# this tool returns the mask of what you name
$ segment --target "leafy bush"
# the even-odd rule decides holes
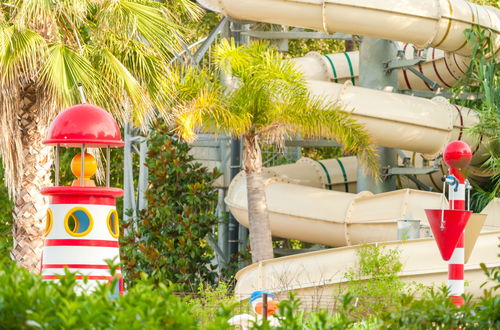
[[[29,273],[24,269],[15,266],[12,261],[3,259],[0,263],[0,329],[200,329],[200,320],[195,317],[190,306],[180,298],[172,294],[174,287],[168,287],[162,283],[158,284],[145,275],[123,296],[111,299],[111,285],[101,285],[94,293],[87,295],[79,295],[75,293],[75,278],[70,274],[62,280],[60,285],[54,283],[41,280],[40,276]],[[205,324],[205,329],[227,329],[228,310],[222,309]]]
[[[175,137],[165,124],[159,123],[152,129],[148,142],[149,148],[147,163],[150,186],[146,193],[148,208],[140,213],[137,218],[124,222],[123,227],[126,233],[121,242],[122,250],[122,262],[128,284],[139,277],[142,271],[161,283],[170,281],[182,284],[187,291],[195,291],[200,283],[214,283],[216,276],[212,263],[212,252],[205,239],[217,221],[215,211],[217,200],[217,190],[212,187],[219,174],[215,171],[210,172],[200,164],[194,162],[194,158],[188,154],[189,146]]]
[[[221,281],[216,287],[200,283],[197,291],[194,295],[187,293],[186,296],[188,297],[187,302],[192,307],[192,312],[194,317],[201,320],[201,324],[204,325],[210,323],[218,314],[221,306],[236,306],[238,303],[235,297],[231,294],[229,285]],[[248,307],[249,303],[244,302],[244,307]]]
[[[363,314],[367,312],[377,314],[381,312],[395,308],[396,299],[403,293],[404,284],[399,278],[397,273],[402,270],[402,264],[399,259],[400,251],[396,249],[388,249],[384,246],[367,244],[360,247],[357,251],[357,256],[358,260],[354,268],[351,269],[344,275],[349,281],[347,289],[349,294],[356,298],[356,304],[359,305],[357,312]]]

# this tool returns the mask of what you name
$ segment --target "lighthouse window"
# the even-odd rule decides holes
[[[53,224],[53,215],[51,209],[48,209],[46,213],[46,221],[45,232],[45,236],[47,236],[50,232],[52,228]]]
[[[72,236],[80,237],[88,234],[91,230],[93,226],[93,219],[89,212],[85,208],[81,207],[77,207],[70,210],[66,216],[65,221],[65,228],[68,233]]]
[[[118,238],[119,236],[119,225],[118,214],[116,210],[111,210],[108,215],[107,219],[107,223],[108,229],[110,233],[114,238]]]

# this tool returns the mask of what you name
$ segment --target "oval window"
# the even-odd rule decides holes
[[[107,219],[107,223],[108,229],[110,233],[114,238],[118,238],[119,236],[119,225],[118,214],[116,210],[111,210],[108,215]]]
[[[50,232],[52,228],[53,224],[53,215],[51,209],[49,209],[51,208],[47,209],[46,216],[45,233],[44,235],[47,236]]]
[[[71,235],[77,237],[85,236],[90,232],[93,226],[93,219],[89,212],[85,208],[81,207],[75,207],[69,211],[65,218],[65,223],[64,221],[66,231]]]

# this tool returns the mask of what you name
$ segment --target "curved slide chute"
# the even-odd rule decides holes
[[[463,0],[420,0],[416,1],[400,0],[197,0],[202,6],[206,8],[237,20],[262,22],[314,29],[328,33],[340,32],[368,36],[414,44],[418,48],[432,47],[466,56],[470,55],[471,49],[465,39],[464,32],[472,26],[477,25],[493,30],[496,35],[496,45],[500,44],[500,11],[493,7],[479,5]]]
[[[344,276],[345,272],[355,267],[356,253],[359,246],[344,247],[311,252],[268,260],[253,264],[239,271],[236,275],[237,282],[234,293],[238,297],[247,297],[252,291],[264,289],[276,293],[279,299],[286,299],[289,291],[294,291],[301,299],[303,309],[311,309],[331,306],[340,288],[349,281]],[[442,260],[435,242],[432,238],[410,240],[405,242],[397,241],[376,243],[391,249],[395,248],[400,251],[400,259],[403,265],[403,269],[398,275],[405,282],[410,283],[414,282],[425,285],[434,285],[444,283],[448,273],[448,263]],[[482,233],[478,239],[468,261],[465,265],[465,278],[469,284],[466,289],[467,293],[480,296],[485,288],[480,286],[487,280],[479,263],[484,263],[489,268],[500,266],[497,247],[500,234],[500,227],[497,231]]]

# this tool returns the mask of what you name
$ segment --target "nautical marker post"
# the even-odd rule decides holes
[[[465,176],[465,169],[469,164],[472,157],[472,153],[470,147],[465,143],[461,141],[453,141],[446,146],[443,156],[444,161],[449,168],[449,175],[445,178],[444,187],[449,186],[449,209],[431,210],[429,209],[425,210],[429,223],[443,259],[449,263],[448,270],[448,288],[451,300],[457,306],[462,306],[464,302],[462,295],[464,292],[464,230],[470,217],[472,212],[466,209],[466,190],[471,188]],[[443,196],[446,190],[443,189]]]

